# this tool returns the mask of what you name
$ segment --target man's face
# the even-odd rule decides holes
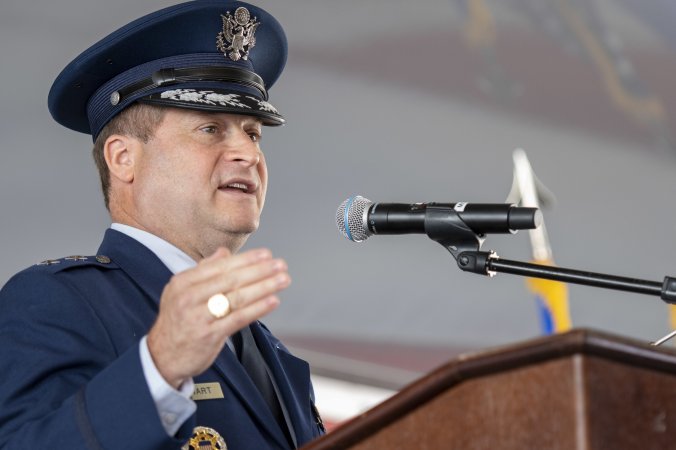
[[[257,229],[266,194],[267,182],[267,168],[259,144],[262,126],[259,120],[251,116],[202,112],[169,107],[163,120],[150,140],[144,144],[135,164],[133,187],[135,219],[142,228],[167,240],[197,259],[208,256],[219,246],[226,246],[235,252],[251,233]]]

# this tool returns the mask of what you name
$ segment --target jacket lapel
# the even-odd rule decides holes
[[[290,354],[279,341],[274,338],[258,321],[251,324],[251,329],[264,359],[268,365],[273,377],[273,381],[282,397],[281,400],[292,424],[291,432],[295,432],[296,442],[308,442],[313,436],[307,421],[310,408],[310,372],[308,363]]]
[[[253,383],[234,353],[225,345],[224,349],[215,360],[214,365],[216,371],[220,373],[224,380],[238,396],[240,400],[247,408],[258,423],[261,429],[265,429],[272,438],[278,443],[281,448],[288,448],[287,440],[258,389]]]
[[[163,288],[172,276],[171,272],[152,251],[136,240],[122,233],[112,229],[108,229],[105,234],[104,239],[97,254],[110,257],[158,306]]]

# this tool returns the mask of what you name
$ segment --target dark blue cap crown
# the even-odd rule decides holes
[[[51,88],[48,101],[49,110],[56,121],[71,129],[96,136],[112,118],[134,102],[140,102],[202,110],[254,115],[268,125],[284,124],[284,119],[268,101],[267,92],[281,74],[287,58],[287,42],[283,29],[274,17],[258,7],[241,2],[222,0],[197,0],[166,8],[135,20],[101,40],[74,59],[58,76]]]

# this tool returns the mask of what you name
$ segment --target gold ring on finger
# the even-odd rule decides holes
[[[208,309],[210,313],[214,318],[219,319],[225,317],[230,311],[230,302],[228,298],[222,293],[218,293],[209,298],[207,304]]]

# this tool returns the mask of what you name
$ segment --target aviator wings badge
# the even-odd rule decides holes
[[[240,7],[235,10],[234,16],[228,11],[225,15],[221,15],[223,22],[223,30],[217,34],[217,48],[227,57],[234,61],[242,59],[247,60],[250,49],[254,47],[256,42],[254,34],[257,28],[260,24],[255,17],[251,19],[250,12],[244,7]]]

